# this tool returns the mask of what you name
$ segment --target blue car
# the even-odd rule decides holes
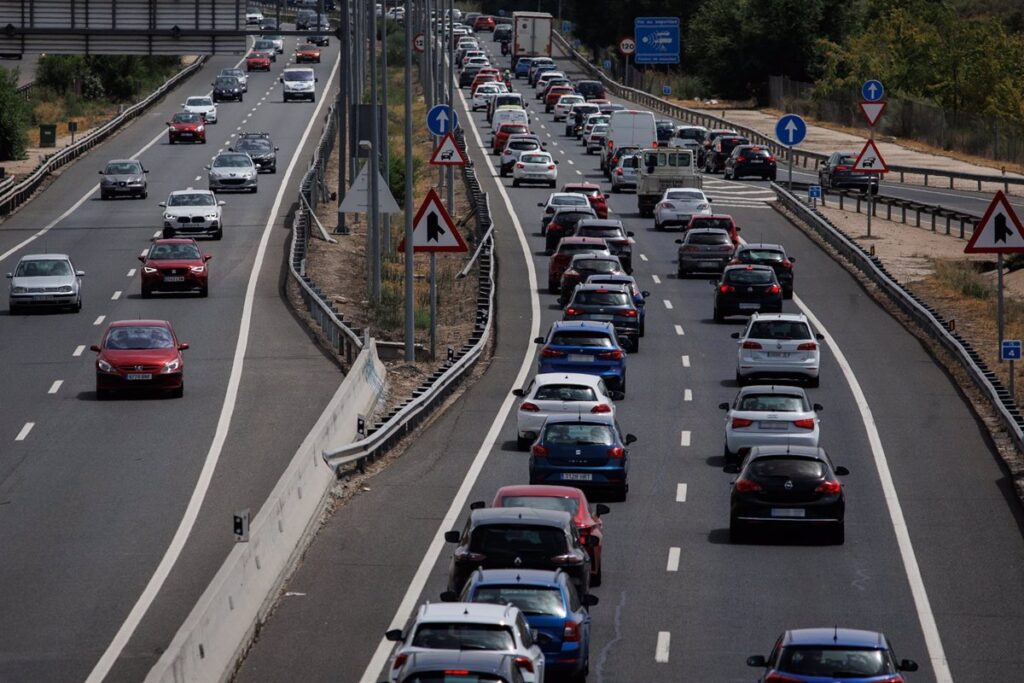
[[[581,373],[600,376],[609,388],[626,393],[626,352],[617,338],[614,327],[611,322],[585,321],[560,321],[553,323],[547,337],[537,337],[534,342],[544,345],[538,357],[538,373]]]
[[[517,606],[525,616],[530,628],[542,635],[537,639],[545,657],[545,671],[547,676],[577,680],[585,676],[589,668],[591,620],[587,607],[598,604],[598,597],[591,595],[580,596],[568,575],[562,570],[553,571],[522,569],[491,569],[474,571],[459,597],[451,593],[443,594],[442,599],[464,602],[511,604]]]
[[[585,284],[622,285],[629,287],[632,294],[633,302],[639,312],[639,316],[640,336],[643,337],[645,332],[646,298],[650,296],[650,292],[645,290],[640,290],[635,278],[631,275],[601,274],[589,275]]]
[[[534,58],[525,57],[519,59],[516,63],[514,69],[514,76],[517,78],[523,78],[528,76],[530,65]]]
[[[529,463],[529,484],[554,484],[611,490],[618,500],[625,500],[628,490],[629,445],[637,440],[631,433],[623,437],[612,414],[554,414],[546,419],[532,448]]]
[[[747,659],[748,666],[764,669],[763,681],[791,681],[795,683],[829,683],[839,678],[845,683],[899,683],[907,680],[899,673],[918,671],[918,663],[908,659],[898,660],[887,637],[880,632],[835,627],[788,630],[780,636],[770,656],[752,656]]]

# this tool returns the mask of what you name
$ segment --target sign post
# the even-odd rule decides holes
[[[800,116],[793,114],[787,114],[779,118],[775,130],[776,137],[787,147],[788,165],[788,189],[792,192],[793,154],[793,148],[798,145],[805,139],[807,131],[806,123]]]
[[[862,84],[861,93],[863,100],[860,104],[860,108],[868,123],[869,129],[869,143],[876,153],[878,148],[874,145],[874,127],[886,107],[886,102],[881,101],[885,91],[884,87],[878,79],[869,79]],[[867,237],[871,238],[874,206],[872,185],[870,181],[867,187]],[[872,173],[868,170],[858,170],[856,163],[853,169],[856,172]],[[865,145],[858,160],[862,158],[869,147]],[[878,153],[877,157],[881,162],[881,166],[885,167],[885,162]],[[880,174],[885,171],[873,171]]]

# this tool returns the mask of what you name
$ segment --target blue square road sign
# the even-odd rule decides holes
[[[1003,340],[1001,348],[1001,360],[1008,361],[1017,361],[1022,359],[1022,340]]]
[[[680,60],[680,30],[678,17],[636,17],[634,24],[634,37],[636,48],[634,56],[634,64],[678,64]]]

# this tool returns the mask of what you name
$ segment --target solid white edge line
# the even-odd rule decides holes
[[[686,502],[687,490],[687,483],[678,483],[676,491],[676,502]]]
[[[668,557],[666,568],[666,571],[671,572],[677,572],[679,568],[681,548],[677,547],[670,547]]]
[[[34,422],[27,422],[19,432],[14,441],[24,441],[32,430],[35,424]]]
[[[86,683],[100,683],[111,670],[141,621],[156,598],[185,546],[202,506],[229,432],[237,399],[249,338],[257,283],[272,232],[291,177],[314,125],[320,122],[320,110],[331,98],[322,95],[296,147],[288,167],[283,176],[273,205],[262,233],[247,284],[239,330],[229,378],[215,433],[196,484],[175,534],[149,581],[110,643],[86,679]],[[340,53],[326,82],[325,93],[329,88],[340,64]]]
[[[666,663],[669,661],[670,641],[670,633],[666,631],[660,631],[657,636],[655,659],[656,663]]]
[[[465,512],[466,501],[495,444],[516,398],[509,392],[501,406],[449,508],[427,550],[392,620],[390,629],[402,628],[410,615],[416,607],[425,585],[445,545],[444,533],[458,526],[459,519]],[[495,182],[498,192],[505,204],[508,215],[514,226],[526,264],[531,300],[531,321],[528,341],[539,335],[540,311],[536,273],[532,251],[503,183]],[[382,637],[359,683],[376,683],[388,660],[394,644]],[[523,386],[532,368],[537,346],[529,342],[526,348],[520,369],[512,385],[513,388]],[[486,150],[476,124],[471,115],[467,117],[479,148]],[[486,164],[492,174],[498,175],[490,155],[485,155]],[[457,90],[464,107],[466,102],[462,92]]]
[[[59,390],[63,384],[63,380],[55,380],[48,391],[48,394],[56,394]]]

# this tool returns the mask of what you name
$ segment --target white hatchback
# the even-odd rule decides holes
[[[562,95],[555,104],[553,109],[554,121],[561,121],[565,119],[569,111],[574,105],[584,103],[585,99],[580,95]]]
[[[553,159],[551,154],[546,152],[529,152],[521,155],[513,168],[513,187],[517,187],[524,183],[545,184],[553,188],[557,185],[557,161]]]
[[[536,439],[545,420],[552,415],[610,414],[614,420],[616,409],[614,401],[625,398],[622,392],[609,390],[602,379],[598,376],[576,373],[541,373],[536,376],[525,389],[515,389],[512,394],[522,398],[517,411],[517,447],[524,451]]]
[[[824,339],[822,335],[814,332],[803,314],[774,313],[770,314],[753,313],[744,331],[730,335],[738,340],[736,380],[741,386],[752,378],[804,379],[811,388],[819,386],[820,352],[818,341]]]
[[[500,93],[508,92],[504,83],[495,82],[493,83],[485,83],[478,86],[472,97],[471,106],[471,111],[476,111],[480,109],[486,110],[490,99]]]
[[[719,408],[726,411],[724,456],[727,464],[737,463],[754,446],[786,445],[818,447],[820,434],[818,413],[824,408],[819,404],[811,404],[804,390],[799,387],[768,385],[755,385],[742,388],[732,403],[720,403]]]
[[[654,215],[655,221],[654,226],[657,231],[673,226],[685,228],[693,216],[701,214],[708,215],[712,214],[711,201],[702,190],[694,188],[669,188],[663,194],[662,198],[655,206]]]
[[[217,107],[210,96],[194,96],[188,97],[182,105],[184,111],[191,113],[196,113],[202,115],[206,123],[211,124],[217,123]]]

